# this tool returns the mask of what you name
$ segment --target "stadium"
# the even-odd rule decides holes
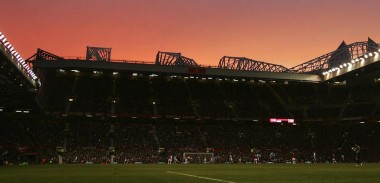
[[[346,182],[365,179],[364,182],[377,180],[380,158],[380,99],[379,44],[372,40],[347,44],[343,41],[337,49],[291,68],[243,57],[223,56],[216,66],[199,65],[196,61],[179,53],[158,51],[155,62],[120,60],[111,60],[111,48],[87,47],[86,57],[63,57],[38,48],[35,54],[24,60],[4,34],[0,34],[0,79],[0,117],[1,121],[0,136],[1,174],[5,182],[22,181],[22,176],[17,179],[17,172],[23,171],[34,181],[41,182],[50,180],[32,176],[37,171],[51,171],[57,173],[56,177],[65,181],[79,181],[82,176],[88,181],[125,181],[125,176],[134,182],[210,182],[293,181],[305,180],[320,173],[325,176],[316,180],[323,182],[342,180]],[[361,151],[362,174],[355,174],[355,157],[351,147],[359,143]],[[76,173],[69,170],[99,172],[99,177],[91,175],[77,175],[76,179],[67,178]],[[275,172],[278,179],[265,177],[255,171]],[[340,176],[327,172],[340,169]],[[303,174],[284,178],[293,172]]]

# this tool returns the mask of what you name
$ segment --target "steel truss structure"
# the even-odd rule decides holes
[[[378,51],[379,46],[376,42],[369,38],[368,37],[368,41],[362,42],[356,42],[348,45],[343,41],[338,48],[334,51],[318,57],[306,62],[291,68],[292,72],[299,73],[310,73],[319,74],[326,70],[336,67],[344,63],[363,56],[366,54],[373,52]]]
[[[237,70],[252,71],[275,72],[307,73],[310,74],[321,74],[325,71],[334,68],[336,68],[343,64],[362,57],[370,53],[380,53],[380,45],[368,37],[368,41],[358,42],[352,43],[348,45],[343,41],[336,50],[313,59],[298,65],[291,68],[287,68],[281,65],[268,63],[267,62],[259,61],[244,57],[239,57],[223,56],[220,60],[217,68],[222,69]],[[171,66],[194,67],[201,67],[192,59],[181,55],[181,53],[169,52],[158,52],[156,56],[155,65]],[[87,51],[86,60],[97,61],[110,61],[111,52],[111,48],[87,47]],[[64,58],[45,51],[41,49],[37,49],[37,53],[36,53],[25,61],[31,66],[31,61],[38,60],[65,60]]]
[[[186,57],[182,56],[181,53],[165,52],[158,52],[156,57],[155,64],[157,65],[161,65],[180,66],[197,67],[199,66],[193,59]]]
[[[223,69],[239,70],[256,71],[277,72],[289,72],[289,69],[281,65],[266,63],[267,62],[258,61],[243,57],[233,57],[225,56],[220,59],[219,65],[218,63],[218,68]]]
[[[86,60],[93,61],[105,61],[110,62],[111,54],[111,48],[105,48],[95,47],[91,47],[87,46],[86,59]]]
[[[25,60],[29,62],[31,61],[38,60],[63,60],[64,58],[51,53],[46,51],[39,48],[38,48],[36,53],[27,59]]]

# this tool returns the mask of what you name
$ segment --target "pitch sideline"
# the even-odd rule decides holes
[[[180,175],[185,176],[197,178],[202,179],[211,180],[220,182],[231,183],[237,183],[235,182],[226,180],[218,179],[207,177],[200,176],[188,174],[176,172],[168,171],[166,171],[167,173]]]

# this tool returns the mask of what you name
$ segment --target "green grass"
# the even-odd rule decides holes
[[[240,183],[249,182],[269,183],[286,182],[293,182],[312,183],[316,182],[327,183],[332,182],[336,183],[365,182],[380,182],[380,164],[366,164],[358,168],[353,164],[298,164],[294,165],[290,164],[263,164],[259,165],[249,164],[236,164],[186,165],[168,165],[163,165],[46,165],[4,166],[0,167],[0,183],[31,182],[68,182],[72,183],[77,182],[124,182],[178,182],[182,183],[191,182],[213,182],[218,183],[214,180],[209,180],[168,173],[168,171],[218,179]]]

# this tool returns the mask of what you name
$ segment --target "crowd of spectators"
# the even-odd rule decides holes
[[[260,81],[206,78],[193,78],[178,76],[152,76],[140,74],[131,74],[95,73],[88,71],[73,74],[68,71],[47,71],[39,95],[44,114],[24,116],[15,114],[0,116],[0,151],[1,159],[16,163],[33,160],[42,163],[56,163],[58,155],[62,154],[64,163],[154,163],[167,162],[169,157],[174,157],[179,162],[191,161],[182,155],[186,153],[213,153],[213,159],[207,162],[223,163],[288,162],[294,157],[300,162],[320,162],[331,161],[331,156],[344,157],[340,161],[350,161],[351,147],[354,143],[361,143],[366,162],[379,162],[379,146],[376,141],[380,136],[378,122],[361,124],[358,120],[380,117],[379,99],[380,87],[375,83],[364,87],[323,83],[280,83]],[[270,124],[267,119],[272,118],[295,118],[297,125],[281,124]],[[210,158],[208,154],[193,155],[196,163]],[[318,154],[318,159],[312,160],[312,153]],[[59,147],[65,152],[58,152]]]
[[[73,120],[53,119],[25,119],[2,118],[1,127],[0,150],[2,155],[2,159],[6,158],[8,162],[19,163],[25,162],[44,163],[57,163],[57,157],[60,153],[56,148],[61,147],[65,149],[61,154],[65,163],[168,163],[168,157],[176,157],[177,162],[203,162],[206,158],[208,163],[238,163],[291,162],[291,158],[296,158],[298,162],[312,162],[312,155],[315,151],[318,155],[318,162],[330,162],[333,155],[338,157],[345,156],[345,159],[337,162],[348,162],[353,161],[351,148],[356,142],[361,145],[365,162],[380,162],[380,147],[376,140],[380,137],[380,125],[376,123],[361,124],[357,123],[342,124],[318,123],[305,123],[296,125],[276,124],[261,121],[253,122],[209,121],[161,119],[144,119],[121,121],[98,120],[83,118]],[[213,157],[203,154],[184,160],[183,153],[213,153]],[[271,152],[276,157],[271,157]]]

